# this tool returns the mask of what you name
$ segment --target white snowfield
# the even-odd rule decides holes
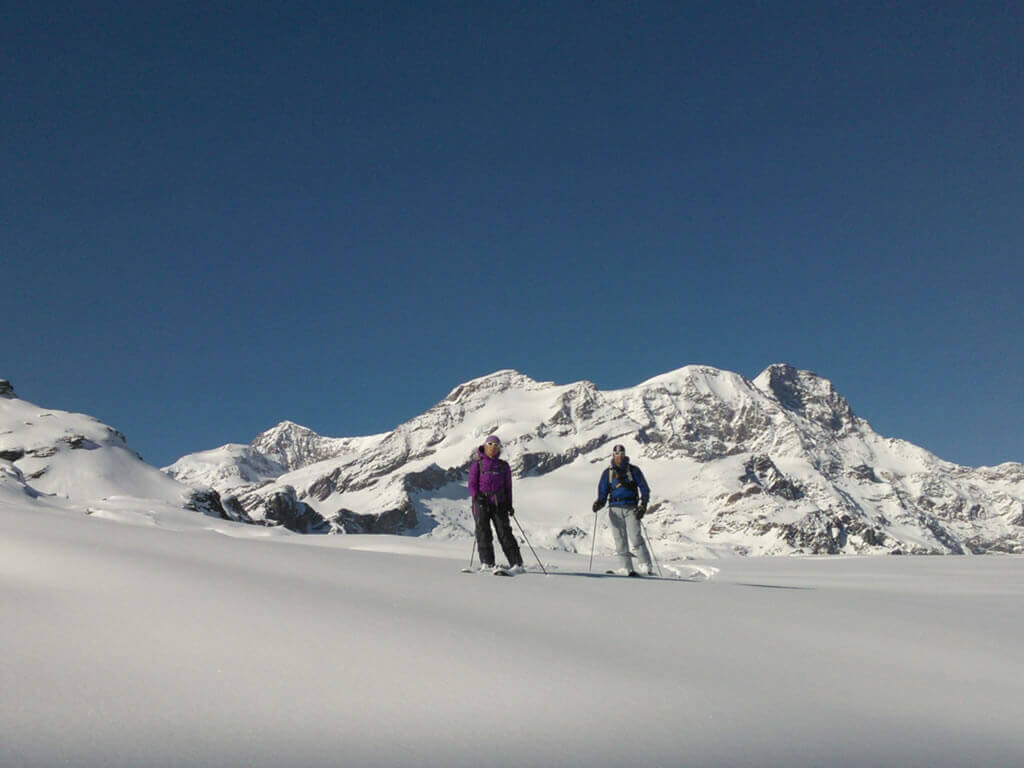
[[[525,546],[530,572],[510,579],[458,572],[470,556],[469,542],[393,536],[309,536],[223,521],[171,507],[114,499],[92,515],[58,497],[32,497],[11,482],[0,484],[0,764],[6,768],[69,766],[588,766],[1015,766],[1024,764],[1024,557],[740,558],[675,563],[677,578],[657,580],[603,576],[612,561],[600,554],[589,576],[586,555],[538,550],[552,575],[543,576]]]

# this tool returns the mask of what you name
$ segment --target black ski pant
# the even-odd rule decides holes
[[[522,557],[512,529],[507,509],[488,500],[473,499],[473,511],[478,552],[482,565],[495,565],[495,559],[491,524],[493,523],[500,544],[510,566],[522,565]]]

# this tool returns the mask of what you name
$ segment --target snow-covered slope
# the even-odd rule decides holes
[[[18,398],[9,382],[0,379],[0,494],[3,498],[44,502],[48,505],[82,510],[92,514],[118,516],[119,510],[146,507],[157,509],[188,509],[219,515],[217,495],[203,492],[177,481],[143,461],[130,449],[121,433],[90,416],[53,409],[47,409]]]
[[[229,444],[215,449],[191,454],[163,470],[181,482],[199,486],[215,486],[223,492],[251,485],[262,485],[284,474],[287,470],[283,465],[249,445]]]
[[[460,385],[432,409],[387,433],[366,438],[328,439],[288,422],[256,438],[244,454],[248,462],[262,456],[286,467],[280,474],[265,473],[240,483],[239,453],[210,463],[210,452],[184,457],[166,470],[180,480],[231,494],[228,504],[259,520],[269,508],[288,508],[316,521],[311,530],[399,532],[443,538],[468,536],[472,527],[463,488],[470,455],[487,433],[500,434],[515,475],[518,517],[534,544],[586,552],[596,531],[589,507],[612,444],[622,441],[653,487],[652,514],[644,521],[655,545],[668,559],[726,554],[1024,552],[1024,465],[974,469],[950,464],[911,443],[877,435],[823,377],[779,363],[752,379],[706,366],[687,366],[624,390],[601,392],[590,381],[563,385],[539,382],[507,369]]]
[[[0,500],[0,593],[3,609],[0,654],[0,762],[5,768],[143,766],[203,767],[475,766],[610,768],[614,766],[910,766],[922,768],[1022,765],[1024,756],[1020,719],[1024,680],[1021,652],[1024,558],[744,558],[680,564],[681,580],[640,580],[587,574],[588,555],[540,551],[550,571],[500,579],[457,572],[469,554],[468,542],[389,536],[304,536],[191,514],[136,511],[134,525],[117,524],[66,510]],[[594,566],[599,573],[613,561],[598,555]]]

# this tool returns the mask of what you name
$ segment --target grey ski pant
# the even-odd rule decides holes
[[[641,534],[640,522],[636,517],[636,507],[609,506],[609,521],[617,556],[621,559],[623,567],[628,571],[633,570],[632,562],[633,554],[630,550],[629,542],[631,542],[641,563],[649,568],[652,563],[648,548]]]

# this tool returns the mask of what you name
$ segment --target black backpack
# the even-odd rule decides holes
[[[621,486],[626,488],[636,495],[638,491],[638,485],[635,481],[631,469],[632,465],[627,465],[625,472],[621,474],[614,466],[609,467],[609,495],[615,488],[614,482],[617,477]],[[623,480],[622,474],[624,474],[626,479]]]

